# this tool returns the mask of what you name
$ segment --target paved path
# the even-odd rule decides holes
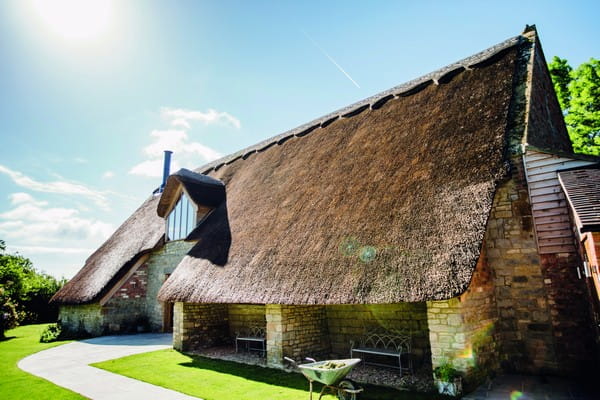
[[[92,367],[88,364],[171,347],[172,339],[171,334],[140,334],[132,335],[108,336],[70,343],[52,348],[29,356],[19,361],[18,366],[25,371],[48,380],[60,386],[67,388],[84,396],[96,400],[133,400],[137,399],[144,400],[152,399],[171,400],[197,400],[197,398]]]
[[[594,393],[592,389],[586,388],[572,380],[556,377],[527,376],[521,375],[502,375],[497,377],[490,383],[482,385],[474,392],[464,397],[463,400],[594,400],[599,398],[598,392]]]

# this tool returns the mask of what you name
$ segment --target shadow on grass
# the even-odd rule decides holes
[[[192,361],[178,364],[184,367],[208,370],[267,384],[301,390],[308,392],[309,388],[308,380],[301,373],[287,372],[282,370],[265,367],[249,365],[223,360],[218,360],[197,356],[192,356],[188,355],[192,357]],[[401,391],[391,388],[365,384],[358,384],[359,387],[363,387],[364,391],[360,395],[360,400],[421,400],[448,399],[448,397],[432,394]],[[324,386],[316,382],[313,385],[313,393],[319,393]]]
[[[0,342],[3,342],[11,340],[17,338],[16,336],[8,336],[0,338]]]
[[[242,364],[234,362],[222,360],[217,360],[196,356],[192,356],[192,362],[179,363],[181,366],[212,371],[235,376],[249,380],[260,382],[272,385],[283,386],[294,389],[304,390],[308,390],[308,382],[302,375],[271,368]],[[318,390],[322,387],[319,385]]]

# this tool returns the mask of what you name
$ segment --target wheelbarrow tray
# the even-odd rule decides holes
[[[348,359],[327,360],[311,363],[298,365],[298,367],[306,378],[311,381],[316,381],[326,385],[334,385],[344,378],[352,369],[357,364],[362,360],[358,358]],[[343,367],[332,369],[326,369],[320,368],[318,367],[329,362],[344,363]]]

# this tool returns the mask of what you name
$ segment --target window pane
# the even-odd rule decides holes
[[[182,194],[176,205],[167,218],[167,240],[176,240],[183,239],[196,227],[196,212],[189,198],[184,194]]]
[[[179,229],[180,223],[179,225],[180,205],[180,200],[176,205],[176,206],[174,210],[174,234],[173,239],[178,241],[179,237]]]
[[[192,231],[195,227],[195,222],[196,220],[195,215],[195,211],[194,207],[190,204],[189,203],[188,219],[188,223],[189,231],[188,233]]]
[[[169,240],[174,240],[174,224],[175,226],[174,219],[174,210],[169,214],[168,223],[168,232]]]
[[[189,232],[189,228],[187,223],[189,208],[189,202],[188,198],[184,194],[182,205],[183,203],[182,226],[182,233],[183,231],[182,237],[186,237]]]

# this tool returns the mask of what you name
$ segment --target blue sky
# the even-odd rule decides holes
[[[41,7],[35,0],[5,0],[0,2],[0,238],[6,241],[10,250],[32,258],[36,267],[56,276],[71,277],[84,263],[85,259],[132,213],[160,182],[162,151],[167,147],[174,151],[174,167],[195,168],[220,155],[226,155],[356,101],[449,64],[520,33],[526,24],[536,23],[547,59],[557,54],[576,65],[600,54],[600,4],[596,1],[504,1],[495,3],[482,1],[115,1],[102,6],[53,3],[51,9]]]

